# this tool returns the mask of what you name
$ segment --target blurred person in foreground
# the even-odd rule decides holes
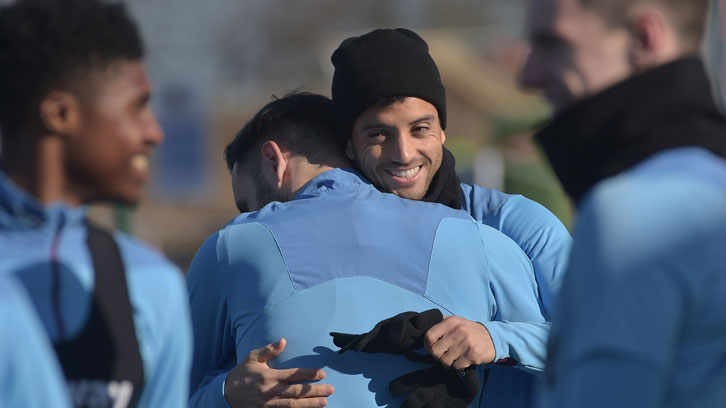
[[[136,27],[122,4],[89,0],[27,1],[0,8],[0,128],[2,135],[2,154],[0,158],[0,274],[15,276],[27,290],[66,377],[73,404],[78,407],[180,407],[186,404],[191,347],[190,326],[184,281],[179,270],[154,249],[122,233],[106,231],[88,222],[85,205],[101,201],[136,205],[149,172],[149,156],[163,136],[149,105],[151,86],[142,64],[143,46]]]
[[[427,43],[413,31],[400,28],[374,30],[363,35],[345,39],[331,57],[335,69],[332,86],[332,95],[341,129],[339,135],[347,156],[356,168],[380,191],[393,193],[403,198],[443,204],[451,208],[464,210],[479,223],[499,230],[521,247],[532,263],[538,290],[531,294],[540,305],[541,312],[548,320],[554,296],[566,267],[571,241],[569,233],[557,218],[541,205],[520,195],[511,195],[473,185],[461,183],[456,173],[454,157],[445,147],[446,109],[445,89],[435,62],[429,53]],[[452,316],[427,332],[427,349],[446,366],[464,367],[485,364],[489,370],[482,406],[530,407],[532,403],[536,372],[543,371],[549,323],[503,326],[498,322],[478,322]],[[263,365],[253,365],[247,379],[252,393],[257,383],[255,376],[262,373],[282,389],[288,381],[283,374]],[[519,311],[501,307],[496,319],[507,320],[522,320]],[[450,353],[450,349],[463,352]]]
[[[405,311],[421,312],[433,308],[490,326],[495,339],[508,334],[508,330],[546,324],[536,294],[538,289],[531,263],[519,246],[500,232],[473,220],[467,213],[441,205],[410,200],[380,192],[350,167],[337,131],[333,101],[319,95],[293,94],[267,104],[242,129],[225,151],[235,199],[242,214],[206,241],[195,256],[187,277],[195,338],[195,354],[192,375],[192,406],[206,407],[289,406],[325,406],[366,407],[386,405],[412,407],[435,406],[477,406],[483,372],[475,365],[467,371],[480,379],[464,391],[456,370],[469,369],[469,361],[454,361],[468,350],[464,344],[449,349],[452,362],[445,368],[432,359],[428,366],[389,354],[338,353],[329,332],[364,333],[380,321]],[[259,358],[285,349],[274,361],[276,372],[297,381],[324,378],[328,384],[279,384]],[[411,387],[409,396],[397,396],[404,380],[395,379],[406,374],[431,384]],[[501,310],[518,310],[508,315],[513,322],[498,321]],[[288,339],[262,350],[249,351],[284,337]],[[418,347],[422,348],[426,329],[419,325]],[[538,359],[522,350],[523,361]],[[409,337],[392,329],[396,339]],[[403,347],[398,340],[391,347]]]
[[[707,9],[707,0],[533,0],[530,5],[527,26],[532,48],[520,75],[523,85],[541,89],[555,110],[553,121],[537,135],[566,191],[575,200],[579,212],[571,261],[560,294],[550,340],[543,407],[726,407],[726,262],[723,257],[726,245],[726,121],[714,105],[708,79],[698,53]]]

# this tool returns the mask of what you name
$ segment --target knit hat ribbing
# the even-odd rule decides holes
[[[378,29],[358,37],[345,39],[332,55],[331,60],[335,68],[332,85],[332,98],[341,117],[343,128],[349,132],[343,136],[349,138],[353,123],[361,113],[382,99],[395,96],[417,97],[430,103],[437,109],[442,130],[446,128],[446,109],[445,90],[435,63],[428,52],[428,46],[424,40],[414,32],[407,29]]]

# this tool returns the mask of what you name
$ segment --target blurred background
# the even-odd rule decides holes
[[[248,119],[275,94],[279,96],[296,89],[329,95],[333,69],[329,56],[344,38],[384,27],[407,27],[419,33],[428,43],[446,86],[448,119],[446,146],[454,153],[462,181],[526,196],[546,206],[569,227],[573,219],[572,208],[531,136],[550,114],[538,95],[522,93],[516,85],[517,70],[526,51],[523,28],[527,0],[205,0],[125,0],[142,31],[147,48],[147,68],[155,86],[154,107],[167,138],[154,157],[153,178],[139,208],[93,207],[92,217],[151,242],[185,270],[204,239],[223,226],[237,214],[232,197],[229,175],[221,155],[224,148]],[[722,0],[713,0],[709,38],[704,45],[721,105],[726,94],[724,45],[726,14]]]

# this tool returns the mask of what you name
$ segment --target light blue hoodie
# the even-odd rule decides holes
[[[87,245],[86,210],[81,207],[73,207],[60,203],[43,206],[0,172],[0,275],[13,275],[25,288],[51,341],[59,340],[59,324],[63,325],[67,339],[71,338],[85,326],[94,286],[94,274]],[[183,277],[177,268],[156,251],[144,244],[122,233],[114,233],[124,263],[129,294],[144,371],[145,383],[138,407],[182,407],[186,405],[188,392],[188,376],[191,360],[191,333],[186,292]],[[53,304],[53,274],[58,278],[58,303]]]

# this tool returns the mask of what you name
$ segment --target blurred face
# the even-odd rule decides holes
[[[601,17],[590,10],[583,7],[579,0],[530,0],[527,28],[531,49],[521,72],[520,80],[523,86],[540,89],[557,114],[575,101],[598,92],[624,79],[632,74],[633,70],[629,55],[629,37],[627,28],[609,26]]]
[[[149,159],[154,147],[163,140],[163,135],[149,104],[151,85],[140,61],[118,60],[101,72],[90,74],[86,84],[88,90],[79,95],[79,125],[76,132],[68,137],[64,159],[68,178],[68,188],[84,201],[113,201],[135,204],[139,201],[143,187],[149,176]]]
[[[423,198],[435,174],[441,165],[445,135],[440,125],[436,108],[428,102],[417,98],[409,97],[404,100],[385,107],[372,107],[362,113],[354,123],[352,136],[346,149],[347,156],[356,162],[365,176],[382,191],[391,192],[401,197],[418,200]]]

